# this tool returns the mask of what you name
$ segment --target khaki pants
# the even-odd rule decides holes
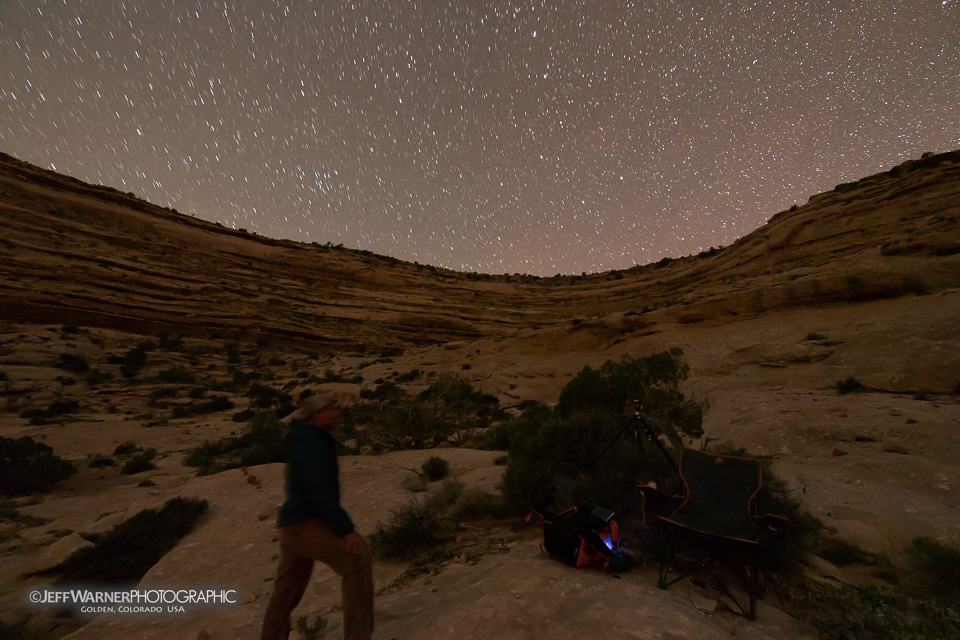
[[[265,613],[261,635],[262,640],[286,640],[291,630],[290,615],[301,599],[312,573],[314,561],[319,561],[330,567],[341,579],[341,586],[345,639],[350,640],[370,640],[373,628],[373,596],[372,561],[368,550],[361,555],[347,553],[345,540],[331,531],[325,524],[316,519],[288,527],[279,528],[280,557],[273,591]]]

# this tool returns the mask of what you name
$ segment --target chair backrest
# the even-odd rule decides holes
[[[727,455],[720,455],[687,448],[681,454],[680,473],[687,490],[685,500],[672,515],[663,519],[678,525],[707,534],[754,543],[758,542],[760,528],[754,520],[756,496],[761,486],[761,465],[758,459]]]

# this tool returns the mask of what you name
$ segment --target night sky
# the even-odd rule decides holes
[[[960,147],[960,0],[822,0],[811,2],[640,2],[320,1],[0,0],[0,151],[90,182],[110,185],[188,214],[274,237],[337,244],[458,270],[553,275],[619,269],[732,243],[781,211],[818,193],[922,155]]]

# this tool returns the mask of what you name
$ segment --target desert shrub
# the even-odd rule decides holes
[[[860,564],[861,565],[875,563],[875,557],[859,548],[858,546],[844,539],[833,537],[827,537],[819,542],[817,549],[817,554],[837,566],[843,566]]]
[[[112,364],[121,364],[121,374],[127,378],[134,377],[138,371],[145,366],[148,352],[156,349],[156,345],[151,341],[144,341],[137,346],[127,351],[124,356],[112,356],[108,357],[108,362]]]
[[[151,470],[156,468],[152,461],[157,452],[156,449],[151,448],[142,453],[132,456],[124,465],[121,470],[123,474],[131,475]]]
[[[177,419],[197,415],[203,415],[227,410],[234,407],[233,402],[226,396],[215,396],[208,400],[197,404],[179,405],[175,406],[170,414],[172,418]]]
[[[323,377],[322,382],[327,383],[332,383],[343,382],[344,378],[342,374],[335,371],[331,369],[327,369],[324,373]]]
[[[848,377],[847,379],[838,381],[836,385],[838,393],[842,395],[857,391],[863,390],[864,388],[863,384],[853,377]]]
[[[257,415],[250,423],[250,430],[240,438],[241,451],[240,460],[242,465],[249,466],[279,462],[285,462],[286,456],[283,438],[286,429],[279,421],[275,411],[265,411]]]
[[[21,496],[40,491],[47,491],[57,483],[75,472],[76,468],[73,464],[53,454],[52,448],[29,437],[23,437],[19,439],[0,437],[0,493],[12,496]]]
[[[424,373],[420,370],[415,368],[405,373],[401,374],[397,377],[397,383],[401,384],[411,382],[421,376]]]
[[[324,632],[328,625],[327,619],[321,614],[317,614],[313,621],[309,621],[306,615],[301,615],[296,622],[296,629],[304,640],[320,640]]]
[[[165,350],[178,352],[184,350],[184,345],[182,337],[171,337],[168,332],[163,332],[158,336],[160,348]]]
[[[112,455],[129,455],[137,452],[143,450],[133,442],[127,442],[117,446],[114,451]]]
[[[923,585],[924,589],[934,594],[951,598],[956,606],[960,606],[960,550],[943,544],[932,538],[926,537],[916,537],[906,550],[906,554]]]
[[[251,466],[276,462],[285,462],[286,456],[283,439],[285,428],[279,421],[274,410],[267,410],[255,414],[251,420],[248,431],[240,436],[224,438],[217,441],[207,441],[193,450],[186,456],[184,463],[188,466],[200,467],[200,474],[205,475],[240,466]]]
[[[298,407],[291,402],[285,402],[276,407],[274,410],[277,418],[282,419],[293,413]]]
[[[460,521],[487,517],[502,518],[509,515],[502,498],[485,492],[477,488],[464,489],[446,514],[455,521]]]
[[[470,382],[456,375],[446,374],[437,377],[434,383],[417,396],[412,396],[393,382],[383,382],[373,390],[361,390],[361,398],[369,401],[344,408],[341,435],[344,439],[356,437],[360,446],[368,446],[377,451],[422,448],[429,448],[449,439],[455,434],[467,434],[488,426],[491,420],[507,418],[507,414],[503,412],[496,397],[484,394],[472,386]]]
[[[217,464],[217,458],[231,452],[236,448],[235,443],[237,438],[226,438],[216,441],[206,441],[189,452],[184,460],[184,465],[202,468],[201,473],[210,472]],[[239,466],[234,463],[233,467]]]
[[[176,387],[164,387],[155,390],[149,395],[151,405],[155,406],[157,405],[156,401],[161,399],[175,397],[179,396]]]
[[[896,640],[936,638],[953,638],[960,623],[957,603],[951,603],[916,590],[908,591],[898,588],[883,588],[875,587],[857,588],[844,585],[828,585],[800,579],[794,575],[780,575],[774,574],[766,577],[767,591],[774,593],[787,613],[797,620],[816,629],[820,638],[869,638],[873,640]]]
[[[249,408],[236,413],[230,418],[234,422],[245,422],[249,420],[255,413],[253,409]]]
[[[913,573],[902,580],[896,575],[891,576],[895,584],[891,587],[854,588],[847,586],[828,586],[810,581],[798,580],[796,575],[770,574],[767,581],[768,589],[776,595],[792,617],[812,626],[825,638],[865,637],[875,640],[890,640],[955,637],[960,623],[960,551],[930,538],[915,538],[904,553]],[[832,555],[839,554],[839,565],[848,560],[862,562],[864,555],[868,564],[884,563],[883,559],[863,552],[850,545],[842,544]]]
[[[98,455],[94,455],[88,462],[87,466],[90,468],[98,468],[111,467],[116,466],[116,462],[111,458],[106,456]]]
[[[251,407],[261,408],[265,409],[280,403],[290,402],[292,398],[289,393],[275,388],[269,385],[260,383],[252,383],[248,389],[246,396],[252,398],[251,403]]]
[[[31,424],[42,424],[44,420],[51,419],[66,414],[78,412],[80,408],[79,402],[74,400],[56,400],[51,403],[47,409],[30,409],[21,413],[20,417],[31,420]]]
[[[632,412],[634,400],[641,400],[645,414],[668,432],[674,450],[682,446],[684,437],[693,438],[702,435],[702,408],[697,402],[686,400],[677,387],[689,371],[678,348],[637,359],[627,356],[617,362],[609,361],[597,370],[586,367],[561,390],[559,403],[552,409],[537,403],[523,403],[523,412],[513,423],[508,466],[503,479],[504,498],[515,511],[524,513],[533,505],[559,510],[575,504],[602,504],[623,515],[635,512],[637,507],[635,483],[641,478],[657,480],[663,489],[670,480],[677,482],[669,461],[653,444],[621,433]]]
[[[509,421],[505,420],[497,422],[481,432],[471,437],[467,443],[468,447],[479,449],[502,451],[508,450],[510,446],[513,423]]]
[[[97,385],[110,380],[114,377],[112,373],[108,372],[104,372],[98,369],[92,369],[87,374],[85,379],[87,384],[91,386]]]
[[[389,560],[408,560],[425,554],[435,555],[440,547],[449,539],[453,524],[442,517],[442,507],[439,502],[418,496],[407,505],[392,512],[386,525],[379,523],[370,538],[372,551],[378,557]]]
[[[422,474],[430,481],[435,481],[444,478],[447,474],[449,469],[449,465],[446,460],[436,456],[432,456],[425,461],[421,467]]]
[[[178,497],[168,501],[159,509],[145,509],[108,532],[95,537],[93,547],[82,549],[70,556],[60,569],[62,581],[66,583],[88,582],[99,583],[135,583],[183,537],[192,531],[201,515],[209,507],[206,500]]]
[[[178,365],[173,367],[159,371],[157,375],[158,379],[164,382],[171,383],[191,383],[195,381],[195,375],[181,365]]]
[[[195,410],[197,414],[205,414],[223,411],[233,408],[234,406],[233,402],[226,396],[215,396],[208,400],[197,405]]]
[[[60,355],[57,367],[73,373],[86,373],[90,368],[86,358],[82,355],[75,355],[73,354],[65,353]]]
[[[457,480],[447,477],[441,485],[438,491],[430,496],[431,502],[438,508],[442,510],[446,509],[455,503],[461,496],[465,489],[465,484]]]
[[[0,637],[9,640],[32,640],[37,637],[27,630],[25,621],[8,624],[0,619]]]
[[[761,548],[762,553],[761,564],[766,570],[777,571],[787,570],[804,561],[806,557],[819,542],[819,533],[824,526],[822,522],[805,509],[794,491],[790,489],[785,481],[772,471],[772,458],[761,458],[763,482],[756,498],[758,514],[772,514],[789,518],[788,535],[766,537]],[[743,449],[732,453],[742,455],[749,455]]]

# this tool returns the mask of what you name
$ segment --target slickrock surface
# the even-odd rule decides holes
[[[9,624],[24,620],[39,638],[140,638],[255,638],[275,568],[274,513],[282,495],[282,465],[267,465],[201,477],[183,459],[193,447],[240,432],[230,416],[252,402],[228,382],[230,367],[256,368],[295,397],[308,388],[338,392],[348,403],[376,381],[411,370],[462,375],[511,411],[528,398],[554,404],[562,387],[585,366],[680,346],[691,371],[684,392],[705,403],[705,442],[725,442],[774,459],[773,469],[833,534],[894,559],[916,535],[960,543],[960,157],[959,151],[918,160],[816,196],[720,251],[609,273],[548,278],[462,274],[344,249],[261,238],[161,209],[113,190],[86,185],[0,154],[0,436],[41,440],[80,469],[46,496],[15,500],[20,519],[0,522],[0,617]],[[464,529],[471,553],[422,573],[387,563],[376,564],[378,638],[802,638],[814,635],[765,599],[753,624],[733,615],[716,595],[685,580],[667,591],[656,590],[656,569],[639,566],[618,580],[597,572],[572,570],[539,554],[536,529]],[[241,606],[145,620],[101,616],[91,621],[63,619],[28,606],[25,595],[50,577],[20,573],[40,557],[178,495],[207,498],[211,506],[198,527],[152,568],[142,586],[213,584],[240,590]],[[345,500],[365,534],[414,496],[402,483],[431,454],[448,458],[453,474],[471,486],[495,493],[501,453],[448,448],[343,458]],[[320,568],[295,616],[322,613],[332,622],[326,638],[340,633],[336,580]],[[90,467],[88,462],[130,442],[157,450],[153,470],[124,476],[118,466]],[[138,342],[183,335],[181,347],[151,349],[136,383],[125,382],[119,362]],[[204,399],[223,394],[235,407],[229,411],[175,417],[173,410],[202,401],[187,394],[190,387],[204,387]],[[41,425],[21,415],[58,402],[79,404]],[[814,558],[809,571],[817,580],[851,579],[841,570]],[[157,372],[183,366],[192,383],[162,382]],[[840,395],[836,383],[851,377],[862,383],[863,391]],[[81,357],[90,367],[81,374],[65,369]]]

